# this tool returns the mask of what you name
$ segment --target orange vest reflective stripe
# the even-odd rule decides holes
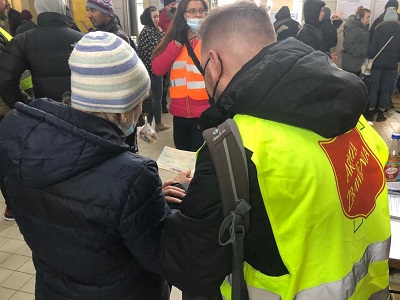
[[[170,76],[170,98],[182,98],[189,97],[194,100],[203,100],[208,99],[208,96],[205,87],[204,77],[197,68],[190,56],[189,55],[186,46],[183,46],[182,51],[173,64],[171,69]],[[194,49],[194,51],[200,62],[200,57],[201,41],[199,41]]]

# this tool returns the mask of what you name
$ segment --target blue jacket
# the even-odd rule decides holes
[[[165,217],[169,212],[163,197],[156,163],[131,152],[128,146],[122,142],[119,129],[107,121],[92,115],[81,112],[48,99],[36,99],[28,106],[18,102],[13,110],[0,123],[0,167],[5,176],[13,213],[26,242],[32,251],[36,274],[36,299],[169,299],[169,287],[161,275],[159,259],[159,240]]]

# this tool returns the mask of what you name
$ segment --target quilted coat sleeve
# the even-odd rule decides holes
[[[159,274],[161,273],[159,254],[159,243],[161,231],[163,227],[165,216],[171,212],[166,204],[162,192],[162,183],[157,171],[156,162],[150,161],[143,169],[135,180],[133,184],[122,212],[119,231],[126,245],[142,267],[151,272]]]
[[[20,90],[19,85],[20,78],[23,72],[28,69],[28,68],[23,51],[23,40],[24,34],[18,36],[19,40],[14,38],[8,43],[4,49],[0,54],[0,95],[4,102],[11,108],[13,108],[15,103],[23,100],[21,94]]]
[[[161,241],[161,262],[166,280],[180,289],[185,293],[193,297],[208,296],[219,293],[219,288],[226,276],[231,273],[231,266],[232,250],[231,245],[223,246],[219,245],[219,228],[223,220],[223,216],[217,177],[208,148],[204,147],[200,150],[196,164],[196,172],[190,184],[186,195],[181,202],[181,211],[170,214],[166,219]]]

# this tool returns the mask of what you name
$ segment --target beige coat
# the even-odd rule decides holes
[[[342,24],[341,24],[337,30],[337,45],[334,47],[330,49],[330,53],[336,53],[337,57],[336,64],[339,68],[342,68],[342,59],[343,51],[344,31],[344,27],[346,23],[347,22],[343,20]]]

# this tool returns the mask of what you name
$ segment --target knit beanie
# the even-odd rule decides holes
[[[147,71],[144,65],[138,57],[136,53],[129,44],[114,34],[100,31],[87,33],[76,45],[69,59],[69,66],[71,70],[71,106],[76,109],[84,111],[112,113],[124,113],[129,111],[143,101],[149,92],[150,86],[150,79]]]
[[[322,8],[325,6],[325,2],[324,2],[320,0],[306,0],[304,3],[303,11],[305,23],[309,24],[318,23],[319,21],[319,16]]]
[[[398,19],[398,15],[394,7],[388,7],[384,16],[383,21],[397,21]]]
[[[35,0],[35,9],[38,15],[45,12],[51,12],[58,13],[64,15],[65,15],[66,11],[66,5],[64,0]]]
[[[396,10],[397,12],[399,5],[397,0],[390,0],[386,3],[385,7],[385,11],[388,7],[394,7]]]
[[[30,12],[30,11],[24,9],[24,10],[21,11],[21,20],[27,20],[27,21],[32,19],[33,17],[31,13]]]
[[[341,11],[336,11],[332,14],[331,18],[333,19],[334,17],[338,17],[338,19],[342,20],[343,18],[343,12]]]
[[[108,16],[114,17],[114,12],[113,5],[111,0],[87,0],[86,7],[89,7],[97,10]]]
[[[175,0],[164,0],[164,7],[174,2],[178,2]]]

